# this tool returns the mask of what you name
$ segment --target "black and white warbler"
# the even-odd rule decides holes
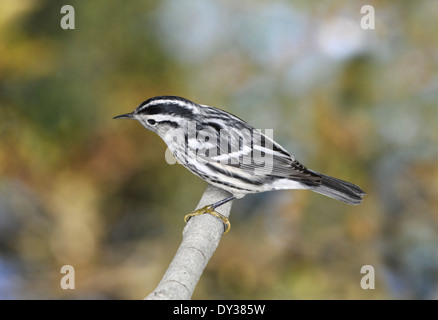
[[[307,189],[350,204],[356,205],[360,203],[365,193],[360,187],[351,183],[308,169],[299,162],[287,151],[270,137],[257,130],[241,119],[229,113],[213,107],[198,104],[177,96],[158,96],[147,100],[140,104],[133,112],[115,117],[114,119],[136,119],[146,128],[158,134],[164,141],[177,160],[193,173],[215,186],[230,192],[232,196],[198,210],[186,216],[186,222],[191,216],[206,213],[210,213],[222,219],[226,226],[226,233],[230,226],[228,219],[213,210],[219,206],[236,198],[241,198],[247,194],[274,190],[295,189]]]

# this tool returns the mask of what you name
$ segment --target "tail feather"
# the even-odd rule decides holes
[[[360,204],[362,200],[362,197],[366,194],[361,188],[356,185],[349,182],[325,175],[318,172],[312,171],[312,172],[321,176],[321,184],[317,185],[312,185],[308,188],[313,191],[343,202],[354,205]]]

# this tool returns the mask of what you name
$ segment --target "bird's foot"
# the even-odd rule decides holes
[[[191,217],[201,215],[207,213],[208,213],[218,218],[223,222],[224,226],[224,230],[223,234],[224,234],[228,233],[231,227],[231,225],[229,219],[223,215],[215,211],[213,206],[211,205],[207,205],[188,214],[184,216],[184,221],[187,223]]]

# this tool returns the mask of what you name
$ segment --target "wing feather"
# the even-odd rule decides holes
[[[213,117],[203,126],[199,126],[198,129],[207,129],[214,133],[215,141],[208,140],[216,147],[210,148],[208,153],[203,150],[196,153],[200,159],[210,163],[214,167],[225,172],[232,176],[252,177],[252,179],[259,181],[271,180],[274,178],[287,178],[297,180],[305,180],[316,184],[321,183],[321,176],[309,170],[299,162],[280,145],[271,138],[261,132],[253,128],[244,122],[239,122],[239,126],[231,129],[227,128],[223,128],[223,119]]]

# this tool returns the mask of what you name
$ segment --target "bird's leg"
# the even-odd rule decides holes
[[[223,234],[224,234],[228,233],[231,227],[231,225],[229,219],[223,215],[215,211],[216,208],[226,203],[235,199],[235,196],[231,196],[224,199],[210,205],[207,205],[188,214],[184,216],[184,221],[187,223],[191,217],[208,213],[218,218],[223,222],[224,226],[224,230]]]

